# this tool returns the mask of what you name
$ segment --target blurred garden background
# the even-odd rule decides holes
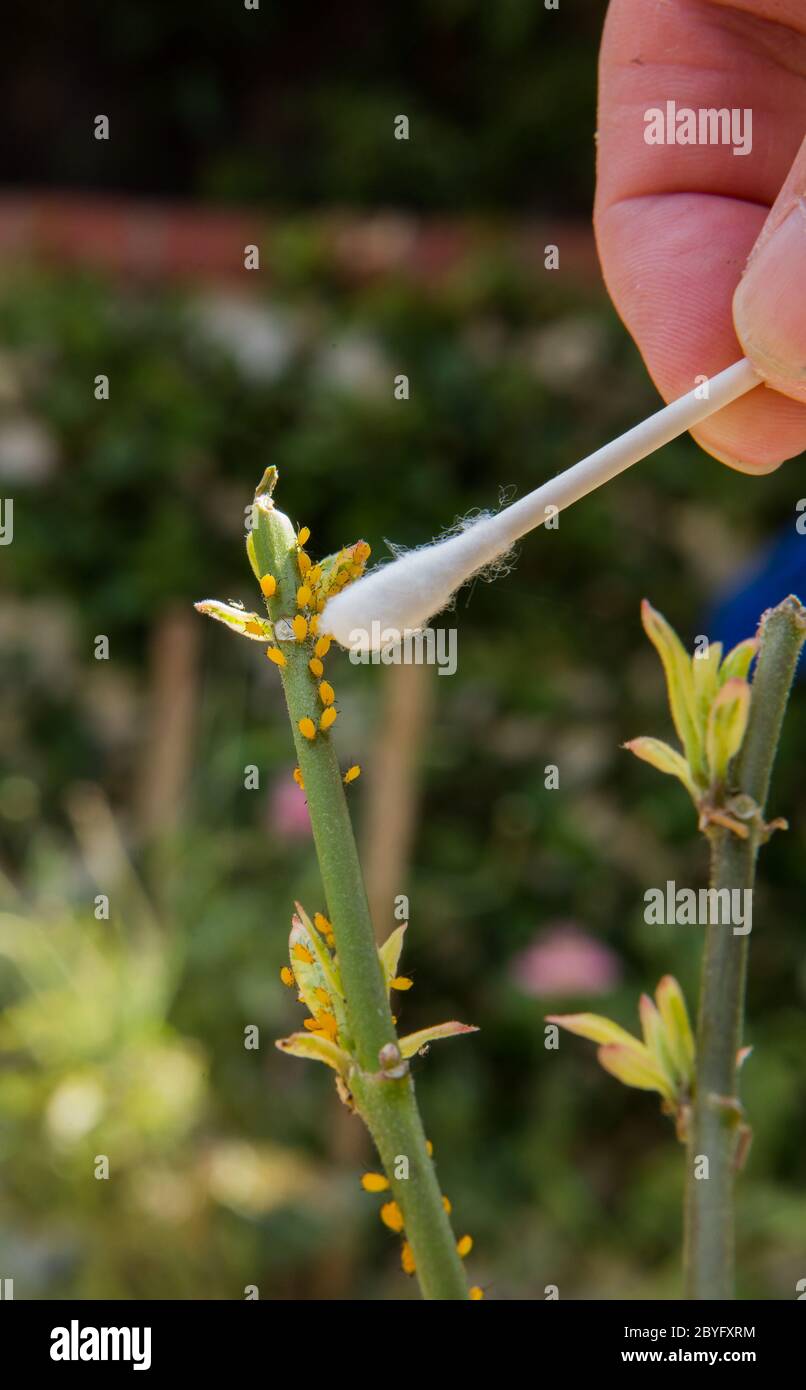
[[[52,6],[34,0],[18,15],[0,139],[0,494],[13,502],[13,543],[0,549],[0,1271],[21,1298],[240,1298],[249,1284],[265,1299],[416,1297],[358,1176],[372,1159],[361,1126],[338,1104],[329,1073],[277,1053],[272,1042],[298,1025],[297,1006],[279,981],[293,901],[324,907],[278,679],[259,649],[193,613],[197,598],[257,600],[243,545],[243,512],[266,465],[280,468],[279,505],[311,529],[316,556],[358,539],[418,545],[469,511],[527,491],[654,409],[658,398],[598,279],[591,230],[597,45],[605,4],[417,0],[404,7],[191,3]],[[627,737],[671,734],[659,665],[639,625],[640,598],[649,597],[685,637],[750,636],[763,606],[787,593],[799,564],[797,463],[759,480],[728,472],[685,438],[526,540],[510,575],[461,593],[457,607],[458,671],[333,665],[341,706],[336,745],[364,774],[350,790],[379,937],[391,930],[396,895],[411,902],[406,964],[416,987],[399,1002],[405,1031],[454,1016],[481,1027],[476,1037],[442,1044],[415,1065],[419,1101],[459,1228],[473,1232],[472,1277],[493,1298],[651,1298],[678,1297],[682,1153],[654,1098],[618,1086],[577,1038],[544,1050],[543,1014],[593,1008],[637,1029],[637,997],[671,970],[695,1001],[699,930],[645,925],[643,892],[667,881],[702,887],[708,866],[685,792],[620,749]],[[791,705],[769,810],[792,823],[764,852],[754,911],[743,1093],[756,1137],[739,1193],[740,1296],[789,1299],[806,1272],[804,852],[806,848],[803,690]],[[763,590],[756,582],[770,544],[783,548]],[[245,244],[260,246],[260,270],[243,270]],[[110,141],[93,139],[96,114],[110,115]],[[393,139],[397,114],[409,115],[410,140]],[[393,398],[398,373],[410,376],[410,399]],[[245,765],[259,766],[260,789],[244,789]],[[110,1156],[110,1180],[94,1177],[97,1154]],[[559,246],[559,270],[544,268],[545,245]],[[109,895],[109,921],[95,918],[96,895]],[[260,1027],[260,1049],[244,1049],[248,1025]],[[95,399],[97,375],[109,376],[109,400]],[[546,765],[559,767],[560,789],[546,789]]]

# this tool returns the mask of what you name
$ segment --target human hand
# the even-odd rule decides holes
[[[806,448],[806,9],[801,0],[614,0],[607,15],[600,57],[597,188],[594,223],[606,286],[663,397],[669,400],[692,389],[698,374],[712,375],[747,354],[767,384],[730,405],[691,432],[706,451],[741,472],[764,473]],[[647,143],[645,113],[668,103],[697,112],[711,107],[752,113],[750,150],[734,155],[732,144]]]

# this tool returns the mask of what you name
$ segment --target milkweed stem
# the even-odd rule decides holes
[[[731,927],[713,921],[706,927],[698,1017],[696,1086],[687,1149],[684,1261],[686,1296],[697,1301],[734,1298],[734,1186],[740,1135],[746,1128],[737,1095],[737,1054],[742,1042],[745,985],[749,937],[734,933]],[[733,795],[750,799],[755,808],[744,840],[725,827],[710,827],[712,889],[753,890],[758,852],[767,837],[764,812],[784,715],[801,648],[806,638],[806,609],[791,595],[761,619],[760,646],[753,683],[748,726],[732,770]]]
[[[308,806],[330,922],[333,927],[355,1065],[349,1081],[353,1099],[378,1148],[394,1198],[402,1212],[422,1294],[428,1300],[468,1300],[468,1284],[428,1150],[408,1064],[404,1064],[401,1075],[387,1076],[379,1053],[397,1041],[341,775],[330,733],[318,730],[312,740],[299,731],[300,720],[319,718],[308,662],[313,653],[310,640],[282,642],[285,663],[279,667]],[[289,519],[275,508],[269,494],[256,498],[255,554],[261,572],[276,577],[276,590],[266,596],[274,627],[294,612],[288,600],[300,583],[295,529]]]

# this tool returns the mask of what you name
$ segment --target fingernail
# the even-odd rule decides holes
[[[785,219],[753,256],[734,295],[733,308],[735,327],[745,352],[764,377],[801,382],[806,378],[806,200],[800,198]]]

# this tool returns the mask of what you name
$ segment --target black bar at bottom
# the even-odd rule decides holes
[[[164,1375],[255,1373],[263,1369],[273,1378],[282,1373],[308,1377],[317,1365],[327,1376],[343,1356],[354,1367],[363,1359],[361,1327],[405,1365],[417,1347],[412,1337],[422,1316],[432,1328],[426,1362],[434,1369],[445,1357],[458,1370],[486,1337],[497,1365],[504,1346],[516,1346],[525,1360],[520,1371],[542,1378],[546,1371],[625,1372],[694,1366],[747,1366],[771,1370],[784,1358],[800,1359],[806,1338],[806,1311],[793,1302],[683,1303],[541,1301],[533,1303],[506,1303],[492,1299],[457,1310],[409,1302],[404,1305],[364,1303],[359,1310],[343,1303],[197,1302],[34,1302],[0,1299],[0,1343],[6,1363],[57,1381],[74,1373],[117,1377],[139,1374],[161,1381]]]

